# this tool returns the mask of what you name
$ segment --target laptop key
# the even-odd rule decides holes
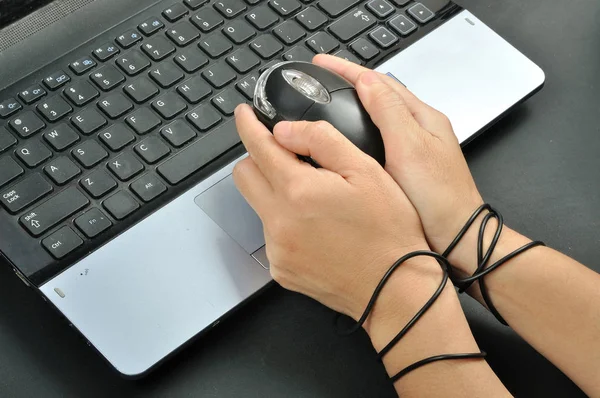
[[[13,131],[20,135],[21,137],[26,138],[42,130],[45,126],[44,122],[31,111],[27,111],[22,113],[17,117],[13,119],[9,122],[9,125]]]
[[[93,55],[101,62],[106,60],[119,53],[120,51],[118,47],[112,43],[108,42],[103,44],[97,48],[93,51]]]
[[[130,179],[145,169],[143,165],[131,152],[126,152],[111,160],[107,165],[108,169],[121,181],[126,181]]]
[[[155,163],[166,156],[170,153],[170,149],[158,136],[152,136],[147,138],[138,144],[134,148],[135,152],[147,163],[151,164]]]
[[[256,35],[256,31],[246,22],[243,20],[235,20],[223,28],[223,32],[230,40],[236,44],[241,44],[245,42],[251,38]]]
[[[256,8],[246,15],[245,17],[256,29],[263,30],[275,24],[279,19],[277,15],[269,8],[266,6],[262,6]]]
[[[33,103],[45,95],[46,95],[46,91],[38,84],[32,86],[27,89],[20,92],[18,97],[27,104]]]
[[[353,42],[350,46],[353,51],[361,58],[367,61],[373,58],[379,54],[379,50],[375,46],[375,45],[363,38],[360,38]]]
[[[53,233],[46,238],[42,240],[42,245],[54,258],[59,259],[63,258],[83,244],[83,240],[68,226],[65,226]]]
[[[79,140],[79,135],[70,127],[66,124],[63,123],[56,126],[51,130],[44,133],[43,136],[44,140],[56,151],[61,151],[65,149],[73,144]]]
[[[187,114],[187,118],[190,123],[200,131],[203,132],[208,130],[220,122],[222,118],[216,110],[212,106],[208,104],[204,104],[194,109]]]
[[[168,8],[163,11],[162,14],[169,22],[174,22],[181,18],[188,13],[188,9],[180,3],[175,3]]]
[[[279,42],[271,35],[265,34],[257,38],[250,43],[250,48],[257,54],[264,59],[270,59],[278,53],[283,50],[283,45]]]
[[[13,98],[9,98],[0,102],[0,118],[5,118],[13,114],[22,108],[21,104]]]
[[[339,43],[332,37],[327,33],[322,31],[317,33],[312,36],[306,41],[306,45],[312,50],[316,53],[322,53],[326,54],[333,51],[339,47]]]
[[[0,126],[0,153],[4,151],[8,148],[12,146],[17,143],[17,141],[5,128]]]
[[[177,89],[178,93],[183,97],[190,103],[194,104],[200,101],[210,95],[212,91],[210,86],[206,82],[203,78],[199,76],[195,76],[179,85]]]
[[[53,188],[47,180],[42,177],[40,173],[33,173],[28,176],[16,184],[0,193],[0,203],[11,213],[16,213],[52,192]]]
[[[88,135],[96,131],[102,127],[107,124],[107,121],[99,112],[92,108],[87,108],[75,115],[71,119],[71,123],[82,133]]]
[[[363,61],[362,61],[353,54],[347,50],[343,49],[333,54],[338,57],[357,64],[359,65],[363,65]]]
[[[317,5],[331,17],[335,18],[342,14],[360,2],[360,0],[320,0]]]
[[[235,121],[231,119],[221,126],[215,129],[207,135],[196,141],[181,151],[158,166],[157,170],[160,175],[167,180],[170,184],[175,185],[203,167],[221,154],[240,143],[240,138],[235,125]]]
[[[145,202],[149,202],[163,193],[167,190],[166,186],[157,176],[152,173],[148,173],[135,181],[131,184],[130,188],[139,198]]]
[[[105,65],[89,76],[97,86],[104,91],[109,91],[125,80],[125,78],[114,66],[110,65]]]
[[[314,56],[314,54],[303,46],[296,46],[283,54],[283,58],[287,61],[302,61],[311,62]]]
[[[387,29],[387,28],[380,26],[373,31],[369,33],[369,38],[382,48],[387,48],[394,44],[398,41],[398,38]]]
[[[323,26],[328,20],[326,16],[320,11],[314,7],[311,6],[304,10],[296,16],[296,20],[305,28],[310,31],[316,30]]]
[[[414,22],[413,22],[403,15],[398,15],[390,20],[388,23],[389,25],[394,31],[403,36],[407,36],[408,35],[417,29],[417,27]]]
[[[222,0],[214,3],[213,7],[226,18],[233,18],[238,15],[242,12],[246,10],[247,7],[239,0]]]
[[[125,119],[128,125],[136,131],[140,135],[146,134],[156,127],[161,124],[161,120],[147,107],[142,107],[137,110]]]
[[[272,0],[267,4],[274,10],[283,17],[287,16],[299,10],[303,6],[298,1],[294,0]]]
[[[420,3],[416,3],[407,10],[408,14],[409,14],[416,20],[420,23],[424,24],[434,18],[435,14],[425,6]]]
[[[84,80],[80,80],[69,86],[63,91],[65,95],[74,105],[78,106],[82,106],[93,100],[95,98],[99,96],[100,94],[91,84]]]
[[[224,21],[223,17],[219,14],[212,8],[205,7],[196,14],[191,18],[191,22],[203,32],[205,33],[210,31],[222,24]]]
[[[96,141],[92,140],[87,140],[80,145],[75,148],[72,152],[73,157],[85,168],[90,168],[94,166],[104,159],[108,157],[108,152],[101,147]]]
[[[24,171],[22,167],[17,164],[10,156],[5,156],[0,158],[0,187],[2,187],[16,178],[23,174]]]
[[[184,49],[175,56],[174,60],[182,69],[188,73],[192,73],[200,69],[200,68],[208,63],[208,59],[198,48],[194,47],[189,47]]]
[[[252,100],[254,96],[254,93],[258,77],[258,76],[255,72],[254,74],[248,75],[241,80],[236,85],[237,90],[243,94],[248,100]]]
[[[149,60],[138,50],[133,50],[121,57],[116,60],[116,64],[126,73],[130,76],[134,76],[147,68],[151,65]]]
[[[112,226],[112,222],[98,209],[92,208],[81,215],[74,220],[74,223],[81,232],[87,237],[91,239],[108,229]]]
[[[233,70],[223,62],[219,60],[219,62],[210,66],[202,72],[202,76],[215,88],[220,88],[235,80],[236,76]]]
[[[65,157],[60,157],[51,161],[48,165],[44,167],[44,171],[49,178],[58,185],[63,185],[74,178],[81,173],[81,169],[74,164],[69,158]]]
[[[293,20],[288,20],[274,28],[273,33],[283,42],[288,45],[294,44],[301,39],[306,36],[306,32]]]
[[[166,139],[169,143],[175,147],[180,147],[182,146],[197,136],[196,132],[186,123],[182,120],[176,120],[176,121],[165,127],[161,129],[161,133],[162,137]]]
[[[80,186],[91,196],[96,199],[100,198],[105,195],[116,187],[117,185],[116,181],[105,171],[101,169],[99,169],[83,177],[79,182]]]
[[[183,72],[179,69],[170,61],[166,61],[154,67],[151,70],[149,74],[152,79],[162,87],[165,88],[171,87],[173,85],[184,78]]]
[[[142,103],[146,101],[156,95],[159,91],[158,89],[147,77],[143,76],[135,80],[124,87],[124,90],[127,95],[137,103]]]
[[[120,191],[103,201],[103,206],[115,219],[120,220],[124,219],[140,207],[139,203],[128,193],[124,191]]]
[[[248,49],[244,47],[238,50],[229,56],[227,58],[227,62],[239,73],[243,74],[249,71],[255,67],[260,64],[260,59],[252,52]]]
[[[354,38],[377,23],[375,17],[363,10],[359,9],[355,9],[329,26],[329,31],[341,41],[346,42]]]
[[[143,39],[142,35],[138,32],[134,30],[130,30],[118,36],[117,35],[116,41],[122,48],[126,49],[132,46]]]
[[[69,65],[70,68],[75,74],[80,75],[88,71],[97,65],[97,63],[89,56],[85,56],[73,62]]]
[[[175,52],[175,48],[165,37],[157,36],[147,40],[142,45],[142,50],[150,57],[155,61],[159,61],[165,58],[169,55]]]
[[[388,16],[394,12],[395,8],[385,0],[372,0],[367,3],[366,7],[378,17],[380,18],[384,18]]]
[[[60,119],[73,110],[69,104],[59,96],[51,97],[42,102],[37,105],[38,110],[48,122],[53,122]]]
[[[63,71],[60,70],[43,79],[43,82],[46,87],[51,90],[55,90],[65,84],[71,80],[69,75]]]
[[[144,35],[149,36],[155,33],[159,30],[164,27],[164,24],[159,18],[153,17],[138,25],[138,30],[140,30]]]
[[[232,87],[231,87],[216,95],[218,96],[213,97],[211,101],[215,107],[221,111],[224,115],[229,116],[233,115],[235,108],[240,104],[245,102],[245,99]]]
[[[184,0],[184,4],[193,10],[197,9],[208,2],[208,0]]]
[[[407,4],[413,0],[392,0],[397,6],[402,7],[406,5]]]
[[[37,139],[32,139],[24,145],[17,148],[15,152],[16,156],[29,168],[33,168],[39,165],[52,156],[52,152],[44,145]]]
[[[220,56],[233,48],[232,44],[220,33],[215,33],[210,36],[199,42],[198,46],[207,53],[210,57],[215,58]]]
[[[99,139],[108,147],[115,152],[120,150],[130,143],[134,141],[135,137],[131,131],[123,124],[118,123],[111,126],[98,134]]]
[[[133,104],[121,93],[114,93],[97,102],[98,107],[109,117],[113,119],[117,118],[121,116],[126,113],[133,108]]]
[[[174,92],[170,92],[163,95],[152,102],[152,106],[155,111],[160,114],[163,118],[167,119],[171,119],[183,111],[187,108],[187,104]]]
[[[196,28],[188,21],[181,21],[170,28],[166,32],[167,36],[178,46],[183,47],[187,45],[194,40],[200,36],[200,34]]]
[[[34,236],[39,236],[63,220],[89,204],[89,200],[83,195],[76,186],[72,186],[55,195],[22,216],[19,220],[26,230]]]

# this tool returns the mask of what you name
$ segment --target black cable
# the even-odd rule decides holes
[[[395,382],[405,375],[414,370],[418,368],[427,364],[442,360],[472,359],[475,358],[484,358],[487,354],[483,351],[479,353],[457,354],[445,354],[431,357],[421,360],[410,365],[398,373],[394,376],[390,378],[391,382]]]

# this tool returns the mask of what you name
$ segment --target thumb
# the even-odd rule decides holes
[[[303,121],[292,122],[284,121],[277,124],[273,131],[276,141],[286,149],[297,154],[310,157],[324,168],[346,177],[362,165],[367,162],[368,156],[364,153],[329,123],[324,121],[311,122]]]

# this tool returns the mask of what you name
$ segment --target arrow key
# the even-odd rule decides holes
[[[366,7],[378,17],[380,18],[384,18],[388,16],[394,12],[394,7],[385,0],[372,0],[367,3]]]
[[[369,33],[369,37],[379,46],[384,49],[389,47],[398,41],[398,38],[393,34],[385,27],[379,27],[373,31]]]
[[[398,15],[390,20],[388,23],[391,28],[399,34],[403,36],[407,36],[416,30],[417,26],[404,15]]]
[[[408,9],[408,13],[420,23],[424,24],[434,18],[435,14],[421,3],[417,3]]]

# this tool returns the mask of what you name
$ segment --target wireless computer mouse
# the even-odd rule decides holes
[[[316,121],[323,120],[329,122],[361,150],[374,158],[383,166],[385,165],[385,154],[383,141],[380,132],[362,105],[354,86],[345,79],[331,71],[307,62],[288,61],[276,64],[264,71],[257,81],[254,96],[254,108],[258,118],[272,131],[275,125],[280,121]],[[318,167],[312,159],[300,156],[304,160]]]

